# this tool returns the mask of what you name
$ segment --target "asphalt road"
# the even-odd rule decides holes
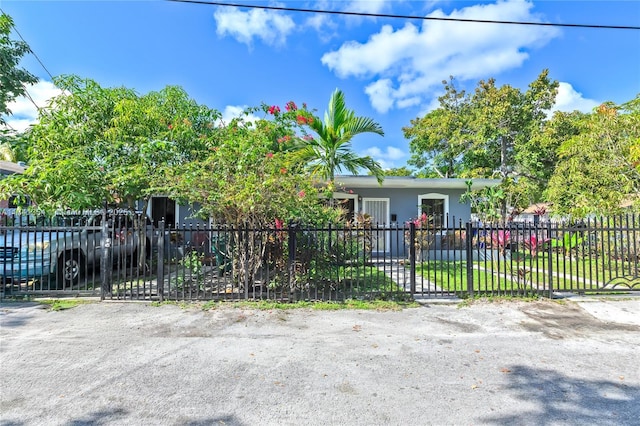
[[[434,303],[397,312],[288,310],[260,311],[226,307],[206,312],[196,307],[154,306],[138,303],[95,303],[55,312],[33,304],[0,304],[0,425],[343,425],[639,425],[640,418],[640,298],[618,301],[477,303],[467,307]]]

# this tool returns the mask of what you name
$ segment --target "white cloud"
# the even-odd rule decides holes
[[[11,116],[5,118],[8,125],[17,131],[22,132],[30,125],[35,123],[38,118],[38,111],[36,105],[40,108],[44,108],[50,99],[60,94],[62,92],[49,81],[39,81],[37,84],[27,86],[27,91],[31,98],[24,96],[18,98],[8,104],[8,108],[13,112]]]
[[[348,5],[343,9],[351,12],[366,13],[374,14],[379,13],[385,9],[389,2],[386,0],[355,0],[348,3]]]
[[[582,94],[576,91],[571,84],[564,82],[560,82],[559,85],[555,104],[551,111],[558,111],[571,112],[576,110],[587,113],[592,111],[595,107],[600,106],[600,102],[590,99],[584,98]]]
[[[362,154],[370,156],[376,161],[380,164],[383,169],[389,169],[397,166],[394,164],[399,160],[403,159],[408,155],[403,151],[395,147],[389,146],[382,148],[375,146],[367,149]]]
[[[383,113],[389,110],[393,105],[392,93],[393,91],[391,80],[386,79],[382,80],[379,80],[369,85],[365,88],[365,93],[369,96],[372,106],[378,111]]]
[[[312,14],[305,22],[305,26],[311,28],[317,32],[319,37],[323,42],[327,42],[339,35],[338,30],[338,26],[336,22],[328,15],[324,14]]]
[[[224,36],[229,35],[238,41],[251,46],[254,38],[261,39],[266,45],[283,45],[286,41],[287,37],[296,26],[290,17],[275,11],[256,9],[244,12],[234,7],[224,8],[220,8],[213,14],[217,25],[217,35]]]
[[[233,105],[229,105],[224,108],[221,114],[220,125],[224,126],[228,124],[235,118],[242,118],[246,122],[255,122],[260,119],[256,115],[252,114],[245,115],[246,105],[239,105],[235,106]]]
[[[337,50],[325,53],[321,62],[342,78],[353,77],[373,79],[365,91],[369,96],[372,105],[378,112],[385,112],[394,107],[401,108],[416,105],[416,98],[423,102],[439,88],[442,80],[453,74],[460,81],[482,78],[521,66],[528,57],[527,50],[544,45],[560,34],[556,28],[532,26],[435,21],[425,20],[421,27],[409,23],[397,30],[386,24],[365,43],[350,41],[345,43]],[[491,4],[469,6],[446,15],[441,9],[433,12],[427,16],[489,20],[541,21],[531,10],[534,4],[523,0],[506,0]]]

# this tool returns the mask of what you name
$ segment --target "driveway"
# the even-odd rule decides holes
[[[0,306],[0,424],[5,425],[410,425],[546,424],[599,425],[637,424],[640,417],[640,322],[640,298],[625,300],[602,300],[475,303],[466,307],[450,304],[429,304],[401,311],[317,311],[311,310],[263,311],[226,307],[205,312],[196,307],[107,302],[89,304],[63,311],[52,311],[33,304],[6,303]]]

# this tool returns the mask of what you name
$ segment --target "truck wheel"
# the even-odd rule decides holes
[[[70,289],[75,285],[77,285],[84,276],[84,266],[78,253],[76,252],[69,253],[65,253],[61,254],[58,260],[56,279],[57,277],[57,285],[58,289]]]

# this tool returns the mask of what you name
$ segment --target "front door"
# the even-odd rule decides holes
[[[382,228],[389,224],[389,198],[363,198],[363,213],[367,214],[371,217],[371,221],[374,228],[372,242],[372,252],[377,253],[385,252],[389,250],[389,244],[388,231],[384,231]]]

